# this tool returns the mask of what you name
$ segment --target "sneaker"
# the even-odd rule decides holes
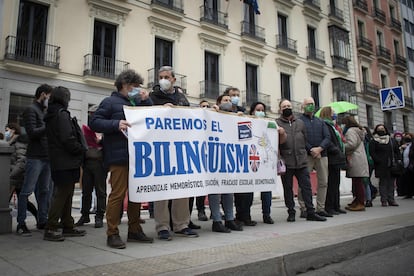
[[[89,216],[81,216],[79,220],[75,223],[75,226],[83,226],[85,224],[90,222],[90,220]]]
[[[214,221],[212,225],[212,230],[213,232],[226,233],[230,233],[231,231],[231,230],[224,226],[222,222],[220,221]]]
[[[231,230],[238,231],[243,231],[243,229],[242,225],[238,224],[233,220],[229,220],[231,221],[225,221],[225,226]]]
[[[63,229],[62,234],[65,237],[78,237],[87,235],[85,230],[79,230],[75,228],[69,229],[71,228],[65,228],[67,229]]]
[[[208,217],[206,216],[204,212],[199,212],[198,215],[198,220],[201,221],[208,221]]]
[[[176,235],[186,237],[193,238],[198,237],[198,234],[196,232],[189,228],[185,228],[183,229],[175,232]]]
[[[332,217],[334,216],[330,214],[323,210],[321,211],[316,212],[319,216],[326,217]]]
[[[309,221],[325,221],[327,220],[326,217],[323,217],[319,215],[316,213],[311,213],[313,214],[308,214],[306,218]]]
[[[287,220],[287,222],[295,222],[295,213],[289,213]]]
[[[373,205],[371,200],[367,200],[365,204],[365,207],[373,207]]]
[[[24,237],[28,237],[32,236],[31,231],[27,228],[26,224],[19,224],[17,225],[16,234],[17,234]]]
[[[122,249],[126,248],[126,246],[124,242],[122,240],[118,234],[114,234],[107,237],[107,245],[112,248],[118,249]]]
[[[51,230],[47,230],[44,232],[44,236],[43,239],[49,241],[63,241],[65,240],[64,236],[60,233],[60,231]]]
[[[153,243],[154,239],[150,237],[147,237],[143,232],[131,233],[133,232],[128,232],[128,236],[127,241],[130,242],[134,242],[149,243]]]
[[[268,215],[264,215],[263,218],[263,222],[266,224],[274,224],[274,220]]]
[[[95,220],[95,224],[94,227],[97,228],[102,228],[103,226],[103,219],[101,218],[97,218],[96,216]]]
[[[170,232],[167,230],[162,230],[158,232],[158,238],[161,240],[169,241],[173,239],[172,238]]]
[[[201,226],[194,224],[191,220],[190,223],[188,225],[189,228],[194,229],[201,229]]]

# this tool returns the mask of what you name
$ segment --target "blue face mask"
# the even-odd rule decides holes
[[[337,120],[338,117],[336,113],[334,113],[332,117],[332,120]]]
[[[238,105],[239,101],[239,97],[238,96],[235,96],[231,97],[231,103],[234,105]]]
[[[129,92],[128,93],[128,97],[131,98],[132,98],[138,95],[139,94],[141,89],[136,87],[135,87]]]
[[[258,117],[265,117],[265,112],[263,111],[255,111],[255,116]]]

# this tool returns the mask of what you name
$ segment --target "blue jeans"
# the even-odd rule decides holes
[[[25,171],[25,176],[21,191],[18,198],[18,207],[17,222],[20,224],[25,224],[28,197],[36,190],[36,199],[38,206],[38,223],[43,224],[47,223],[47,217],[49,202],[49,188],[51,184],[51,172],[49,162],[48,160],[32,159],[27,158],[26,162]]]
[[[262,210],[263,217],[264,216],[270,216],[271,210],[272,196],[272,192],[268,191],[270,192],[261,192]]]
[[[234,220],[233,207],[233,194],[209,194],[208,196],[210,211],[211,209],[211,214],[213,221],[220,221],[222,220],[220,210],[220,198],[221,200],[226,222],[227,221]]]

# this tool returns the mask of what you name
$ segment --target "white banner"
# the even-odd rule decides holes
[[[125,106],[124,110],[127,121],[132,125],[128,130],[129,166],[129,200],[136,202],[141,202],[190,197],[210,194],[272,191],[281,190],[277,187],[279,180],[276,168],[278,152],[278,136],[276,123],[272,120],[261,119],[218,112],[200,108],[178,107],[130,107]]]

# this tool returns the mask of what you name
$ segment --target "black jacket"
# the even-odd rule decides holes
[[[327,149],[328,163],[331,166],[345,167],[346,163],[346,158],[345,154],[342,150],[334,129],[334,126],[329,124],[328,122],[325,122],[326,125],[330,134],[330,138],[331,142]]]
[[[181,106],[188,106],[190,105],[184,93],[180,91],[179,87],[174,87],[174,93],[170,94],[168,94],[162,91],[161,90],[159,85],[155,85],[157,86],[154,86],[153,90],[150,94],[150,98],[151,98],[154,105],[163,105],[167,103],[170,103],[174,105]]]
[[[48,159],[48,143],[46,135],[46,128],[44,120],[44,107],[36,101],[26,108],[23,114],[24,126],[27,134],[29,138],[28,149],[27,147],[26,157],[32,159]]]
[[[73,123],[77,123],[72,119],[68,110],[59,104],[50,104],[46,115],[44,119],[46,123],[46,131],[49,144],[49,152],[51,171],[68,170],[80,168],[83,160],[86,149],[82,144],[76,127]]]
[[[385,144],[377,142],[374,138],[370,141],[369,148],[370,154],[374,162],[375,175],[377,178],[384,177],[391,177],[390,169],[392,161],[391,160],[393,155],[396,160],[401,160],[402,158],[401,154],[399,150],[398,143],[394,139],[390,137],[389,142]]]

